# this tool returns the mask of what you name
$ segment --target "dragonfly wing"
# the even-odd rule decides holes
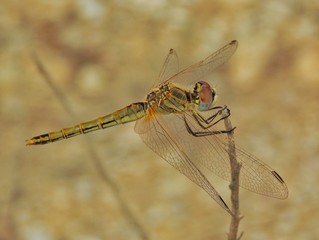
[[[158,86],[163,82],[168,79],[177,74],[179,70],[179,63],[178,56],[175,50],[174,49],[170,49],[168,54],[165,60],[159,75],[157,79],[153,85],[153,88]]]
[[[219,127],[215,125],[213,129],[212,127],[204,130],[192,116],[187,114],[183,115],[171,114],[172,118],[167,120],[166,128],[170,131],[174,130],[179,141],[180,147],[185,150],[185,153],[193,162],[201,164],[223,179],[230,181],[231,177],[228,150],[228,140],[226,134],[218,134],[199,137],[195,137],[186,130],[183,116],[185,116],[188,124],[191,128],[193,132],[201,132],[214,131],[224,129],[222,126],[223,122],[221,121]],[[237,161],[239,161],[242,165],[240,173],[240,186],[251,191],[264,195],[276,198],[285,199],[288,195],[288,189],[281,177],[272,169],[261,161],[252,155],[239,148],[236,148]]]
[[[236,148],[236,152],[238,161],[241,162],[244,170],[241,171],[240,184],[242,187],[260,194],[276,198],[283,199],[288,198],[288,189],[286,185],[283,180],[278,173],[260,160],[256,157],[239,148]]]
[[[142,139],[145,144],[175,168],[203,189],[223,208],[228,212],[232,214],[230,210],[224,201],[214,188],[206,178],[200,171],[192,161],[188,155],[188,151],[182,148],[179,139],[175,136],[174,132],[167,128],[166,117],[167,115],[161,115],[157,114],[153,115],[151,119],[147,118],[139,119],[136,124],[135,129]]]
[[[204,77],[209,74],[213,72],[214,69],[228,61],[231,56],[233,55],[237,48],[238,44],[237,40],[233,40],[233,41],[223,47],[209,56],[205,59],[194,64],[188,67],[181,71],[177,74],[166,80],[166,81],[170,81],[188,86],[193,84],[201,80],[205,80]]]

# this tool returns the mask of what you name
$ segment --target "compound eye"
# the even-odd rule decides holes
[[[199,93],[199,99],[198,110],[200,111],[204,111],[208,110],[211,106],[213,102],[214,98],[214,92],[211,88],[209,84],[205,82],[201,82],[201,87]]]
[[[212,102],[212,93],[211,89],[203,86],[202,87],[199,94],[200,100],[200,101],[204,103],[208,103]]]

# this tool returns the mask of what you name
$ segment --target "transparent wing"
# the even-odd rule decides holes
[[[225,129],[222,126],[223,122],[220,122],[220,127],[216,126],[203,130],[191,115],[184,115],[171,114],[169,115],[165,115],[165,128],[169,131],[175,133],[174,138],[178,143],[180,147],[193,162],[201,164],[223,179],[230,181],[231,177],[230,172],[230,166],[228,154],[228,140],[226,134],[218,134],[199,137],[195,137],[186,130],[183,115],[185,117],[193,132],[203,132],[221,130]],[[240,173],[240,186],[251,191],[264,195],[276,198],[285,199],[288,195],[288,190],[285,184],[279,175],[275,171],[252,155],[239,148],[236,148],[237,161],[239,161],[242,165]]]
[[[228,212],[232,214],[230,210],[226,204],[221,197],[202,173],[200,171],[193,162],[188,154],[188,151],[180,145],[181,142],[176,137],[175,133],[171,131],[176,129],[167,129],[168,124],[166,122],[167,119],[163,116],[158,114],[149,113],[148,117],[140,119],[136,122],[135,130],[140,136],[145,144],[175,168],[203,189],[223,208]]]
[[[181,161],[189,161],[197,164],[201,164],[218,176],[226,180],[230,181],[230,167],[228,155],[228,141],[225,134],[221,134],[198,137],[191,135],[186,129],[183,117],[184,116],[194,132],[203,132],[203,130],[194,119],[191,115],[175,114],[168,114],[166,115],[156,116],[156,121],[150,121],[143,119],[138,120],[135,128],[137,133],[139,133],[145,143],[154,151],[178,169],[175,165],[171,163],[172,159],[176,162]],[[288,190],[285,184],[279,175],[274,170],[252,155],[237,147],[236,149],[237,159],[242,165],[240,175],[240,186],[251,191],[259,194],[281,199],[288,197]],[[204,131],[217,131],[211,127]],[[176,154],[182,150],[182,154]],[[187,176],[192,180],[193,179],[183,172]]]
[[[223,47],[209,56],[205,59],[194,64],[186,68],[178,73],[167,79],[162,79],[163,82],[170,81],[183,85],[188,86],[193,84],[201,80],[205,80],[204,77],[209,74],[215,69],[229,60],[229,58],[233,55],[237,48],[238,44],[237,40],[233,40],[233,41]],[[163,77],[167,77],[169,75],[163,75]],[[162,72],[166,72],[163,69]]]
[[[177,54],[175,50],[171,49],[170,48],[169,53],[165,60],[159,75],[157,79],[153,85],[153,88],[158,86],[164,81],[172,77],[172,76],[177,74],[179,70],[179,62]]]

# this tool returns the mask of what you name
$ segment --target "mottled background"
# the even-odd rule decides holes
[[[230,218],[207,194],[179,173],[144,145],[129,124],[44,146],[24,147],[24,139],[102,115],[144,98],[157,75],[170,48],[174,48],[179,52],[180,65],[184,67],[207,56],[233,39],[239,40],[239,48],[231,60],[210,77],[211,82],[218,88],[220,105],[226,104],[232,111],[232,122],[236,127],[236,143],[256,155],[279,172],[289,187],[289,198],[285,200],[272,199],[241,190],[241,212],[245,216],[240,225],[246,239],[318,239],[319,161],[319,140],[318,115],[319,83],[318,77],[319,57],[319,1],[204,1],[152,1],[142,0],[128,1],[70,0],[62,1],[36,0],[18,1],[2,0],[0,8],[0,160],[0,239],[24,239],[28,240],[75,239],[85,240],[110,239],[226,239]],[[67,95],[62,103],[37,69],[32,58],[32,52],[36,52],[50,75],[56,87]],[[229,204],[229,191],[226,183],[211,175],[209,179]],[[64,108],[67,104],[72,108],[73,118]],[[100,159],[102,166],[96,166],[96,158]]]

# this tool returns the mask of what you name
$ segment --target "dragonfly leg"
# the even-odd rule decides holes
[[[218,106],[219,107],[215,107],[208,110],[209,111],[218,109],[217,111],[212,114],[212,116],[205,118],[197,112],[193,112],[192,114],[194,118],[201,127],[201,128],[206,129],[207,129],[215,125],[226,118],[228,118],[230,115],[230,111],[227,107],[227,106],[222,107]],[[227,114],[225,115],[224,115],[221,113],[225,110],[227,110]],[[217,117],[220,117],[218,120]],[[203,125],[205,124],[206,126]]]
[[[212,135],[221,134],[229,133],[233,131],[236,127],[235,127],[230,130],[226,130],[212,131],[196,131],[192,130],[192,129],[188,123],[185,117],[184,119],[185,125],[188,132],[192,135],[196,137],[200,137]]]
[[[225,110],[227,110],[227,115],[223,117],[216,122],[215,123],[215,124],[224,119],[230,116],[230,111],[227,107],[225,104],[225,106],[221,107],[223,106],[217,106],[210,109],[207,111],[214,110],[218,109],[218,111],[210,117],[205,120],[204,121],[209,123],[213,121],[218,115],[222,115],[222,112]]]
[[[211,127],[215,125],[222,120],[229,117],[230,113],[229,109],[225,106],[223,107],[216,107],[211,109],[211,110],[215,109],[219,109],[218,111],[208,118],[205,119],[205,118],[198,113],[197,112],[193,112],[192,117],[193,115],[193,119],[195,119],[198,124],[204,131],[198,131],[193,130],[191,126],[185,116],[184,115],[184,120],[187,131],[192,135],[196,137],[209,136],[207,135],[223,134],[228,133],[233,131],[236,127],[235,127],[230,130],[217,130],[219,131],[211,130],[207,130]],[[221,115],[222,111],[226,110],[225,109],[227,110],[227,115],[223,116],[220,117],[220,118],[213,122],[216,118],[216,117]],[[204,124],[208,124],[205,127]]]

